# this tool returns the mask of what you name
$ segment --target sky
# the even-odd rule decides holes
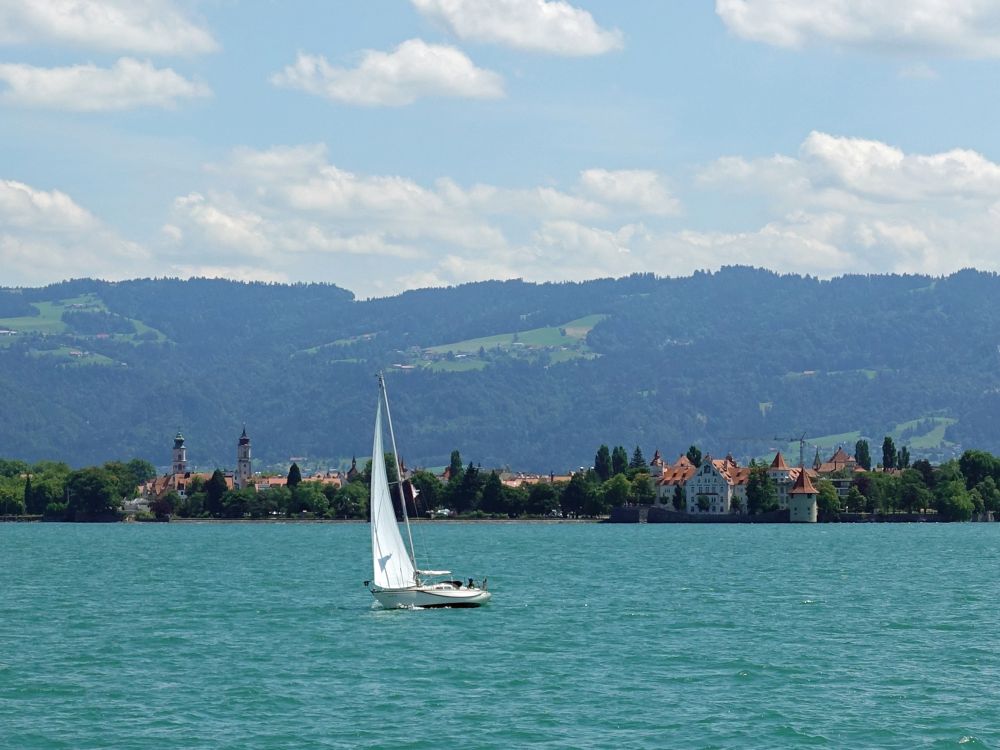
[[[69,278],[210,277],[287,282],[333,282],[363,298],[486,279],[581,280],[643,272],[672,277],[738,263],[826,278],[847,273],[948,273],[967,266],[1000,271],[1000,0],[322,0],[0,0],[0,286],[37,286]]]

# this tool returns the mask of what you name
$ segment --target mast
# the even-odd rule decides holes
[[[387,421],[393,453],[395,467],[397,474],[397,488],[406,529],[409,545],[410,558],[415,570],[418,570],[415,555],[412,535],[407,512],[405,495],[402,489],[402,479],[398,453],[395,442],[394,434],[386,389],[383,374],[379,371],[378,378],[383,400],[385,404]]]

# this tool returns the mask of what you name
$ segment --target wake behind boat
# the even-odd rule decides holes
[[[458,580],[443,580],[451,572],[443,570],[419,570],[416,564],[411,533],[401,481],[396,483],[409,545],[404,543],[396,517],[386,471],[382,439],[382,407],[384,402],[397,479],[401,476],[384,379],[379,372],[379,399],[376,414],[372,461],[370,503],[373,562],[373,580],[364,582],[377,601],[385,608],[478,607],[489,601],[491,594],[486,590],[485,579],[482,587],[476,586],[471,578],[466,584]]]

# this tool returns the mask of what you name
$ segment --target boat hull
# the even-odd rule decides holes
[[[491,592],[476,588],[455,588],[420,586],[401,589],[371,589],[372,594],[382,607],[389,609],[402,608],[440,608],[444,607],[459,608],[479,607],[487,603],[491,597]]]

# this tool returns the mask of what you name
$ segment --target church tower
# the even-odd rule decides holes
[[[251,450],[250,440],[247,435],[245,425],[242,434],[238,442],[237,459],[237,467],[234,479],[234,486],[238,489],[242,489],[250,486],[252,475]]]
[[[174,444],[172,454],[172,474],[183,474],[187,472],[187,466],[185,440],[181,432],[178,432],[174,439]]]

